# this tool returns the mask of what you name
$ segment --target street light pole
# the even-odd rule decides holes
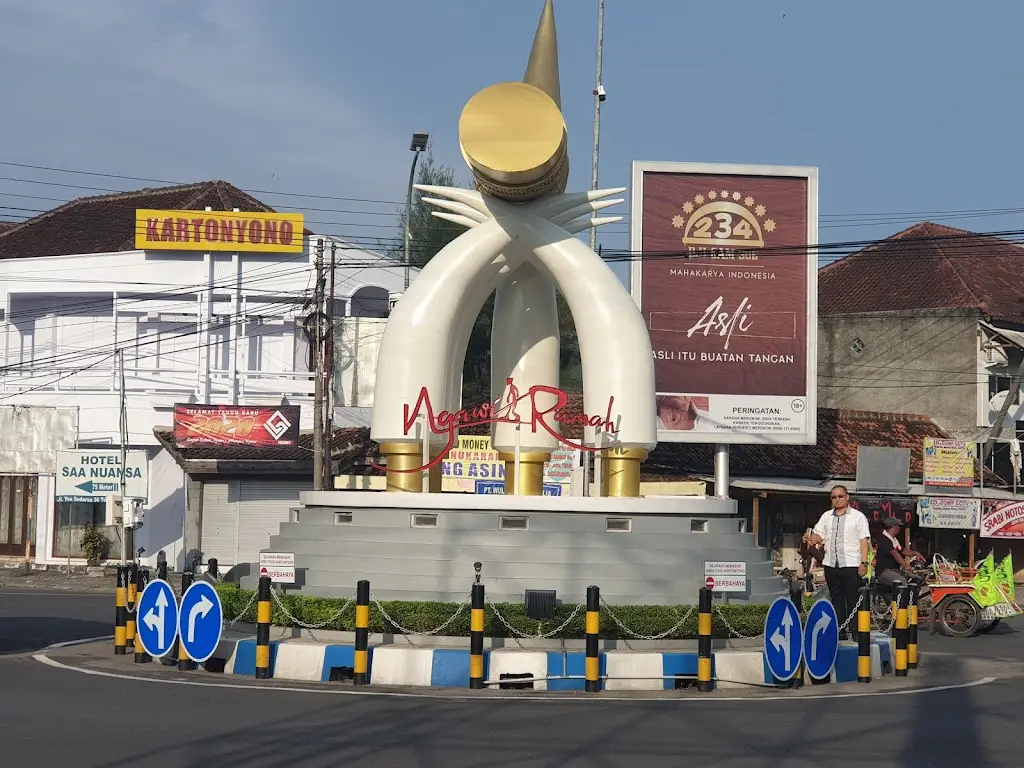
[[[414,154],[409,177],[407,193],[405,223],[404,232],[404,289],[408,290],[411,278],[411,269],[410,250],[412,203],[413,188],[415,181],[415,175],[419,154],[426,149],[429,138],[429,134],[421,132],[415,132],[412,137],[410,149]]]
[[[597,190],[599,179],[599,156],[600,122],[601,105],[606,100],[606,94],[602,84],[603,54],[604,0],[598,0],[598,23],[596,73],[596,81],[594,91],[593,157],[592,164],[592,189]],[[589,237],[590,249],[596,251],[597,237],[597,227],[591,227]]]

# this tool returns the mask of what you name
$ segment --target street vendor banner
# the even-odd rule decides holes
[[[980,533],[981,537],[1015,539],[1024,538],[1024,502],[1014,501],[992,501],[986,500],[982,507],[980,526]]]
[[[194,445],[232,445],[264,448],[269,447],[291,447],[297,445],[299,436],[300,406],[241,406],[194,404],[175,404],[174,409],[174,438],[177,447],[182,448]]]
[[[980,522],[981,500],[970,498],[936,497],[923,497],[918,500],[918,512],[919,526],[927,528],[936,528],[958,530],[978,530]]]
[[[505,466],[497,451],[493,449],[490,436],[459,435],[457,444],[441,463],[442,491],[481,494],[499,493],[498,485],[504,481]],[[574,468],[580,464],[580,452],[563,447],[553,451],[550,459],[545,463],[543,481],[546,495],[568,495]]]
[[[928,437],[923,440],[923,481],[925,486],[966,487],[974,487],[974,443],[967,441]]]

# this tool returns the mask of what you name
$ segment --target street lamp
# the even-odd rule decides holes
[[[404,239],[404,286],[407,291],[410,283],[410,237],[412,197],[416,170],[419,154],[427,148],[429,134],[424,132],[415,132],[412,136],[410,149],[414,154],[410,172],[407,193]]]

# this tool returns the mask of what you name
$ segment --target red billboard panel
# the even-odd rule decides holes
[[[189,404],[175,404],[174,409],[174,436],[177,447],[183,448],[195,445],[234,445],[254,447],[288,447],[297,445],[299,436],[300,406],[248,406]]]
[[[663,442],[808,444],[815,442],[816,406],[816,309],[817,170],[812,168],[661,163],[634,163],[631,222],[631,291],[647,323],[653,348],[658,399],[658,439]]]

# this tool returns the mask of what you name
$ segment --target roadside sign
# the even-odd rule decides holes
[[[178,607],[176,597],[169,583],[161,579],[154,579],[148,583],[139,597],[136,609],[136,635],[146,653],[155,658],[161,658],[169,653],[178,635]]]
[[[743,592],[747,590],[746,561],[704,561],[705,584],[717,592]],[[713,584],[707,584],[709,580]]]
[[[839,624],[837,614],[829,599],[822,598],[815,602],[807,614],[803,640],[803,650],[808,672],[811,677],[819,680],[828,678],[834,667],[838,653],[839,641]]]
[[[182,597],[178,619],[180,641],[190,659],[198,663],[204,662],[213,656],[222,637],[223,609],[219,596],[211,584],[204,581],[196,581],[186,591]]]
[[[272,583],[295,584],[295,553],[285,553],[259,552],[259,570],[260,576],[270,576]]]
[[[75,450],[57,452],[55,495],[57,502],[85,502],[102,501],[113,495],[121,495],[121,450]],[[148,499],[148,457],[145,451],[134,450],[126,452],[126,463],[124,473],[126,498]]]
[[[795,605],[788,597],[780,596],[772,603],[766,616],[764,627],[764,656],[770,671],[777,680],[784,682],[793,678],[800,664],[803,655],[802,630],[799,614]]]

